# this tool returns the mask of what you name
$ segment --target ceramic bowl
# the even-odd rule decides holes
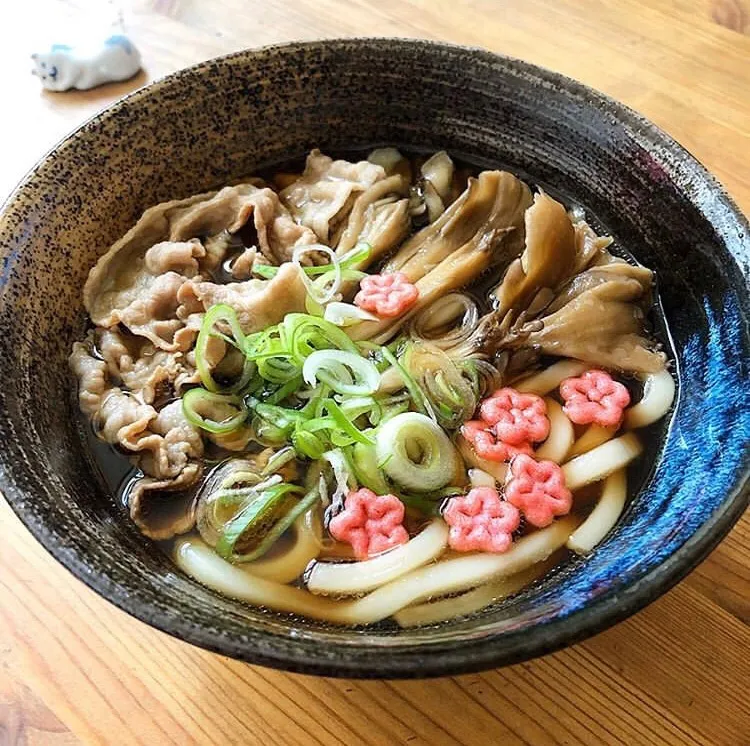
[[[749,320],[750,241],[747,222],[716,180],[678,144],[625,106],[558,74],[483,51],[421,41],[363,39],[300,43],[243,52],[185,69],[130,95],[83,125],[48,154],[9,198],[0,221],[0,487],[16,513],[51,554],[98,593],[141,620],[192,643],[251,662],[307,673],[360,677],[412,677],[467,672],[519,661],[580,640],[631,614],[670,588],[703,558],[728,531],[747,505],[750,451]],[[391,143],[427,151],[442,148],[480,164],[502,165],[579,203],[636,258],[656,271],[679,374],[679,396],[669,422],[657,433],[655,463],[619,524],[591,556],[573,561],[561,572],[504,604],[473,617],[435,627],[410,630],[335,628],[254,609],[221,597],[178,572],[158,547],[142,537],[95,475],[79,438],[66,356],[86,325],[80,290],[91,265],[150,205],[210,189],[317,147],[331,151]]]

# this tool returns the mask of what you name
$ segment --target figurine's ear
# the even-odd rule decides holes
[[[31,59],[35,61],[38,60],[39,56],[38,53],[34,53],[31,55]]]

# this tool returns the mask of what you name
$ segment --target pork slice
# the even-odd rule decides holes
[[[352,162],[332,159],[316,149],[308,155],[303,176],[281,191],[280,198],[296,222],[313,230],[319,240],[325,244],[334,245],[332,238],[336,233],[338,227],[344,224],[354,206],[357,195],[386,177],[383,167],[366,161]]]

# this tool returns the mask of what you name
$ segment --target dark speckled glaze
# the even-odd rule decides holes
[[[522,660],[581,639],[633,613],[677,582],[723,537],[747,505],[750,431],[749,338],[750,241],[747,223],[719,185],[688,153],[648,122],[608,98],[551,72],[482,51],[417,41],[347,40],[288,45],[241,53],[186,69],[131,95],[84,125],[49,154],[11,197],[0,220],[0,439],[0,485],[16,513],[54,556],[100,594],[142,620],[195,644],[249,661],[303,672],[363,677],[412,677],[471,671]],[[95,480],[74,426],[66,355],[84,327],[81,288],[91,264],[151,204],[203,191],[319,146],[325,150],[381,143],[448,149],[479,161],[503,163],[585,205],[642,262],[656,270],[676,353],[680,380],[679,398],[652,474],[616,529],[591,557],[573,562],[565,572],[492,612],[439,627],[399,632],[337,629],[259,611],[220,597],[178,573],[159,549],[142,537]]]

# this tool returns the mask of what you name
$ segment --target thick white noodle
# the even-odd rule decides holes
[[[479,469],[491,475],[499,484],[505,484],[508,468],[508,464],[503,462],[495,462],[487,460],[477,455],[471,445],[463,436],[459,435],[456,439],[456,444],[462,458],[467,466]]]
[[[473,588],[492,579],[513,575],[547,558],[565,543],[577,524],[577,519],[569,516],[546,528],[523,537],[506,554],[473,554],[428,565],[374,591],[367,596],[349,603],[344,613],[344,620],[357,619],[348,623],[365,623],[381,620],[390,616],[407,606],[425,600]]]
[[[619,518],[623,510],[627,494],[627,478],[625,469],[618,469],[607,477],[599,501],[586,519],[571,535],[566,545],[570,549],[578,554],[588,554],[607,535]]]
[[[609,441],[570,461],[563,465],[562,469],[568,489],[575,490],[589,484],[605,478],[615,471],[624,467],[640,455],[643,449],[642,445],[637,437],[632,433],[628,433]]]
[[[174,546],[174,559],[179,568],[200,583],[224,595],[256,605],[284,612],[303,614],[316,619],[327,620],[335,613],[337,602],[315,596],[296,587],[253,576],[222,559],[197,536],[179,537]]]
[[[394,615],[395,621],[402,627],[409,627],[433,624],[476,612],[493,603],[516,593],[547,572],[558,563],[547,561],[536,564],[526,570],[503,579],[489,582],[461,595],[409,606]]]
[[[537,448],[535,455],[536,460],[550,460],[559,464],[563,462],[575,439],[573,425],[564,413],[560,404],[550,397],[546,397],[547,414],[550,421],[550,431],[546,441]]]
[[[568,460],[581,455],[606,442],[613,438],[618,428],[606,428],[596,424],[591,424],[574,443],[568,454]]]
[[[496,485],[496,479],[489,473],[477,468],[469,468],[468,473],[469,481],[472,488],[487,487],[494,488]]]
[[[546,395],[558,387],[561,382],[567,378],[578,376],[586,370],[589,366],[580,361],[571,359],[564,359],[539,372],[512,385],[519,392],[531,393],[541,396]]]
[[[339,596],[356,595],[370,591],[396,579],[436,559],[444,550],[447,545],[448,535],[448,526],[440,519],[435,519],[421,532],[408,542],[381,555],[364,561],[344,563],[326,562],[316,562],[307,573],[306,584],[309,591],[315,594]]]
[[[575,517],[569,516],[522,538],[505,554],[479,554],[438,562],[416,570],[373,591],[360,599],[340,601],[314,595],[305,590],[254,577],[224,561],[197,537],[181,537],[174,543],[174,561],[182,570],[199,582],[225,595],[279,611],[294,613],[338,624],[361,625],[383,620],[405,607],[427,599],[469,589],[494,578],[513,575],[548,557],[565,543],[577,524]]]
[[[643,395],[641,400],[635,405],[627,410],[625,417],[625,427],[632,429],[644,427],[657,421],[667,413],[672,405],[675,393],[675,382],[669,371],[665,370],[659,373],[646,376],[643,381]]]
[[[313,509],[298,517],[294,523],[293,528],[295,536],[294,541],[290,548],[282,554],[269,558],[262,558],[250,563],[243,564],[242,569],[252,576],[274,581],[278,583],[289,583],[302,575],[310,562],[320,554],[322,547],[321,533],[322,529],[317,511]]]

